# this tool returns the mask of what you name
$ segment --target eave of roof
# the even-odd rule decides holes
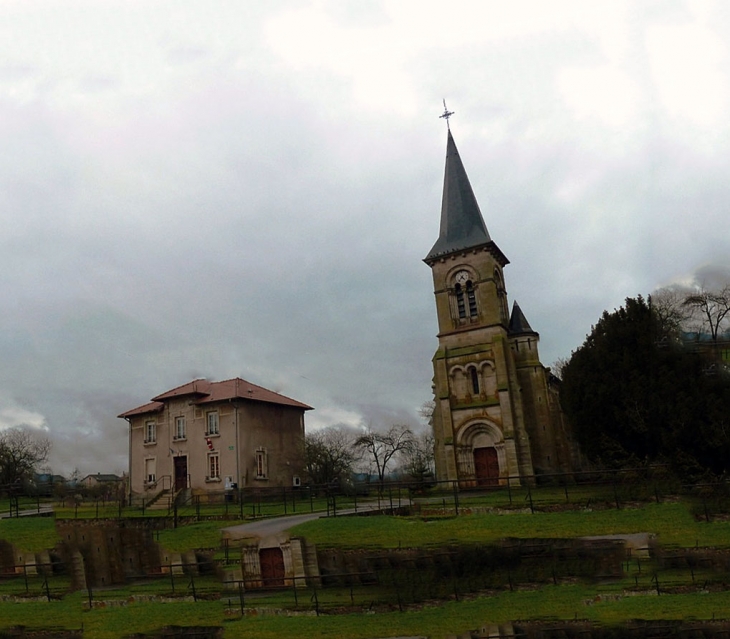
[[[155,401],[153,401],[118,415],[119,418],[127,418],[140,415],[159,412],[164,409],[164,403]]]

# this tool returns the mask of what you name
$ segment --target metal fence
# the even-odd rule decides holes
[[[0,503],[0,516],[50,513],[54,509],[58,518],[86,518],[103,519],[132,517],[167,518],[175,525],[180,521],[200,520],[213,518],[236,519],[251,519],[317,511],[333,516],[346,512],[374,511],[386,513],[402,513],[407,507],[413,515],[433,516],[485,511],[518,510],[531,513],[554,509],[619,508],[635,502],[660,501],[669,496],[681,496],[691,501],[694,514],[707,520],[730,511],[730,485],[725,480],[684,486],[663,465],[639,468],[538,475],[530,477],[506,477],[497,485],[466,485],[458,481],[417,481],[355,482],[344,485],[305,485],[294,488],[244,488],[196,493],[187,490],[163,495],[153,500],[116,495],[89,496],[81,492],[70,492],[55,501],[37,496],[19,495]]]

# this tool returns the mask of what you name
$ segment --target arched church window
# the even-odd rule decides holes
[[[468,370],[470,371],[470,376],[472,391],[472,395],[479,395],[480,393],[479,377],[476,368],[472,367]]]

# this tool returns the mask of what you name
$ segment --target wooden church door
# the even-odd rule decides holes
[[[481,486],[494,486],[498,485],[499,473],[499,466],[497,452],[494,447],[474,448],[474,459],[475,475],[477,480],[477,484]]]

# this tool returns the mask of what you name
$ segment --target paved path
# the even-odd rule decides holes
[[[264,537],[281,533],[304,522],[328,517],[325,511],[263,519],[222,529],[222,533],[230,538],[235,539],[247,537]],[[375,512],[389,508],[389,503],[382,499],[379,506],[377,501],[358,502],[358,508],[349,508],[337,511],[336,516],[344,516],[367,512]],[[408,505],[407,500],[402,500],[401,505]]]
[[[53,513],[53,506],[49,505],[41,505],[40,508],[26,509],[21,510],[16,514],[14,510],[12,514],[7,511],[0,512],[0,519],[35,516],[49,515]]]

